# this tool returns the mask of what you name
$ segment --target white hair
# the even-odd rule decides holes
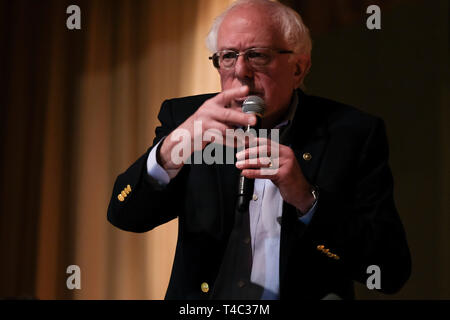
[[[228,7],[223,13],[216,17],[206,38],[206,47],[213,53],[217,51],[218,30],[227,14],[239,7],[260,6],[267,8],[272,20],[279,29],[279,30],[284,37],[287,44],[291,46],[290,49],[296,52],[310,56],[311,55],[312,43],[309,32],[309,29],[305,26],[301,17],[296,11],[278,2],[267,0],[237,0]]]

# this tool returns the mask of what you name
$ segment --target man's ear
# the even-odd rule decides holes
[[[296,69],[294,75],[298,76],[301,75],[302,70],[300,65],[298,64],[295,65]]]
[[[302,84],[305,77],[309,71],[311,64],[311,60],[309,56],[307,55],[301,55],[296,59],[295,64],[294,74],[295,80],[295,85],[297,89],[301,84]]]

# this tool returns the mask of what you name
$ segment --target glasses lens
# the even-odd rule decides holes
[[[222,67],[229,68],[233,66],[235,62],[237,57],[237,53],[233,51],[224,51],[220,53],[220,64]]]
[[[262,66],[269,64],[272,58],[271,50],[263,48],[254,48],[256,49],[251,49],[246,52],[246,57],[248,61],[249,61],[251,65],[259,67]]]

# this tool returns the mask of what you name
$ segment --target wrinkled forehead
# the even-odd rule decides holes
[[[253,7],[240,7],[229,12],[224,18],[218,32],[217,45],[219,50],[232,48],[242,50],[252,47],[263,47],[284,48],[286,45],[278,23],[275,22],[268,11]]]

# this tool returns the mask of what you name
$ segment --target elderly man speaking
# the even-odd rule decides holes
[[[163,103],[158,117],[161,122],[152,147],[116,180],[108,210],[108,220],[119,229],[135,232],[144,232],[178,217],[179,229],[175,258],[166,299],[318,299],[331,296],[346,299],[354,298],[353,280],[366,284],[371,269],[378,272],[374,287],[381,292],[395,293],[405,284],[411,272],[411,259],[403,227],[394,204],[392,175],[388,163],[388,146],[383,121],[347,105],[305,94],[300,88],[311,66],[311,41],[308,30],[296,12],[280,3],[264,0],[242,0],[234,3],[215,20],[207,39],[212,61],[220,76],[222,92],[167,100]],[[246,144],[241,149],[225,144],[224,148],[235,151],[232,164],[222,161],[207,163],[194,155],[202,152],[211,143],[203,142],[197,143],[199,124],[201,133],[210,130],[224,136],[232,130],[257,125],[261,128],[279,130],[279,142],[271,136],[256,138],[258,146]],[[241,209],[236,206],[241,181],[251,185],[251,196]],[[242,106],[250,96],[264,107],[264,112],[242,112]],[[180,161],[176,156],[182,136],[187,137],[191,152]],[[276,145],[276,153],[267,152],[269,145]],[[217,136],[213,143],[224,143]],[[263,156],[259,153],[263,148],[267,153]],[[273,172],[266,172],[274,165]]]

